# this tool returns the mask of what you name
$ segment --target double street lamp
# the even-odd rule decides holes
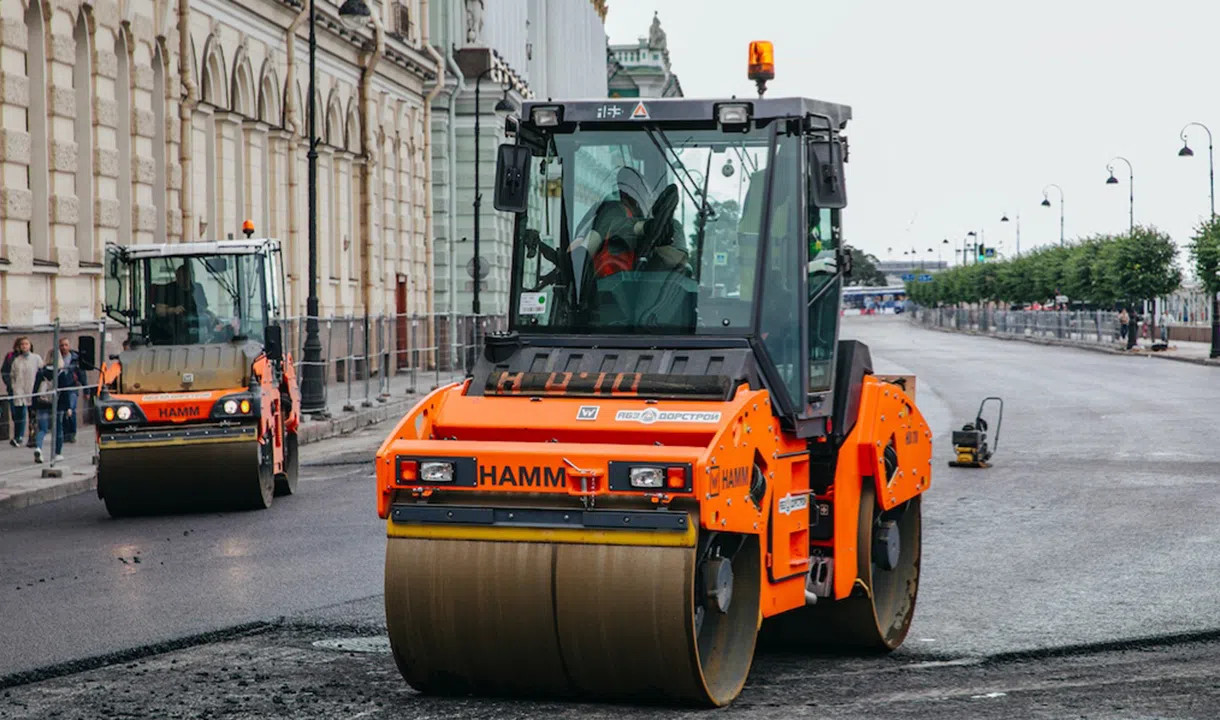
[[[1133,170],[1130,161],[1121,156],[1116,156],[1107,165],[1107,169],[1110,174],[1105,183],[1109,185],[1119,184],[1119,180],[1114,176],[1113,164],[1114,160],[1121,160],[1126,163],[1129,170],[1129,232],[1134,230],[1134,216],[1133,211],[1134,207],[1133,192]]]
[[[308,292],[306,310],[306,322],[301,379],[301,412],[319,414],[325,411],[324,379],[325,369],[322,364],[322,347],[319,335],[319,303],[317,295],[317,148],[319,142],[316,125],[316,8],[317,0],[309,0],[309,58],[308,121],[309,147],[307,155],[308,165]],[[345,0],[339,10],[340,21],[353,32],[363,27],[372,19],[370,9],[363,0]]]
[[[1184,146],[1179,150],[1178,155],[1181,157],[1191,157],[1195,154],[1189,146],[1187,140],[1187,129],[1194,125],[1202,128],[1207,132],[1208,138],[1209,176],[1209,187],[1211,206],[1211,216],[1214,218],[1216,214],[1215,209],[1214,172],[1212,137],[1211,131],[1206,125],[1196,122],[1192,122],[1184,126],[1180,134]]]
[[[1043,194],[1044,198],[1041,204],[1044,207],[1052,207],[1047,192],[1049,188],[1055,188],[1059,194],[1060,218],[1060,245],[1065,245],[1064,224],[1064,196],[1062,188],[1056,184],[1051,183],[1043,188]]]

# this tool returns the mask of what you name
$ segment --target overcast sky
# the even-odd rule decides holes
[[[687,96],[755,96],[753,85],[745,76],[748,42],[767,38],[775,44],[777,78],[769,84],[768,96],[800,95],[852,105],[854,118],[846,130],[851,142],[844,234],[848,242],[878,256],[902,258],[902,250],[953,247],[973,228],[1010,255],[1015,249],[1015,222],[999,223],[1000,215],[1021,216],[1021,250],[1059,241],[1059,194],[1051,188],[1052,208],[1041,207],[1044,185],[1058,183],[1066,196],[1066,237],[1126,230],[1128,223],[1128,169],[1120,160],[1114,166],[1121,185],[1106,185],[1107,165],[1116,154],[1131,160],[1135,175],[1135,222],[1158,226],[1183,247],[1196,223],[1209,213],[1207,135],[1196,126],[1189,137],[1195,158],[1178,158],[1182,126],[1196,120],[1220,133],[1220,4],[1212,0],[1008,0],[836,0],[611,0],[606,24],[611,43],[628,42],[647,34],[654,11],[659,11],[674,69]]]

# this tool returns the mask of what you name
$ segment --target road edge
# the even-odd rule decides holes
[[[1171,361],[1181,362],[1210,367],[1220,367],[1220,359],[1197,358],[1180,356],[1144,350],[1133,352],[1107,346],[1088,343],[1081,343],[1053,338],[1046,338],[1030,336],[1013,336],[970,330],[964,330],[924,325],[911,319],[911,325],[917,328],[944,333],[980,337],[1008,341],[1020,341],[1039,345],[1072,348],[1113,355],[1136,358],[1148,358]]]

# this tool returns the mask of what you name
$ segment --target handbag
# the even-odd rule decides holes
[[[48,379],[44,377],[39,383],[34,400],[35,407],[48,409],[53,406],[55,394],[55,387],[53,379]],[[41,368],[40,373],[45,372]]]

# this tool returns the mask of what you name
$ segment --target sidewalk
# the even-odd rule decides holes
[[[43,470],[50,468],[51,437],[44,439],[44,463],[35,465],[33,449],[22,446],[14,448],[6,442],[0,443],[0,512],[21,508],[96,490],[96,467],[93,462],[96,446],[94,425],[79,427],[75,444],[65,443],[63,447],[64,460],[55,464],[55,470],[62,472],[60,477],[42,477]],[[349,404],[347,384],[334,382],[327,388],[329,420],[305,419],[297,433],[302,445],[350,433],[367,426],[399,418],[436,385],[437,375],[431,372],[421,373],[414,380],[409,372],[390,379],[388,392],[384,398],[378,398],[379,382],[377,378],[370,379],[370,396],[366,405],[364,380],[353,380],[351,388],[350,410],[343,409]],[[462,375],[441,373],[440,383],[460,379]]]
[[[1135,347],[1128,350],[1125,346],[1125,341],[1108,343],[1075,339],[1062,339],[1037,335],[1022,335],[993,332],[984,332],[974,329],[959,329],[913,322],[916,327],[943,332],[963,334],[1013,341],[1024,341],[1038,344],[1064,346],[1112,354],[1162,359],[1211,366],[1220,366],[1220,358],[1210,359],[1210,343],[1182,341],[1171,341],[1166,350],[1157,351],[1151,350],[1151,342],[1146,338],[1140,338]]]

